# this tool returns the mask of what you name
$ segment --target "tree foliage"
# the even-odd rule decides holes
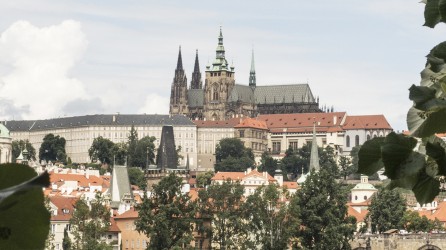
[[[433,230],[444,230],[444,227],[443,227],[441,222],[437,219],[433,220],[428,219],[425,215],[421,216],[419,214],[417,211],[414,211],[406,210],[402,218],[401,219],[400,223],[403,228],[409,232],[417,233],[418,232],[430,232]]]
[[[145,189],[147,186],[147,182],[144,176],[144,173],[141,168],[137,167],[130,167],[132,168],[128,168],[128,172],[129,180],[131,185],[137,185],[140,189],[145,190]]]
[[[148,136],[144,137],[139,140],[137,140],[135,150],[130,157],[130,153],[131,143],[129,140],[129,165],[131,166],[143,168],[151,164],[154,164],[154,159],[155,155],[154,154],[155,146],[153,142],[157,139],[156,138],[152,136]]]
[[[54,136],[56,135],[50,133],[45,136],[39,150],[39,159],[42,160],[50,161],[55,162],[55,161],[66,162],[67,155],[66,154],[65,147],[66,141],[64,137],[60,137],[59,135]]]
[[[138,158],[137,153],[138,135],[137,131],[134,126],[133,124],[129,133],[129,134],[127,142],[128,148],[128,164],[131,166],[138,166],[133,163],[137,161],[136,158]]]
[[[196,179],[197,187],[200,188],[205,188],[205,187],[210,185],[211,183],[211,179],[214,175],[215,174],[211,171],[209,171],[204,173],[198,174],[198,175]]]
[[[269,152],[265,152],[263,153],[262,154],[260,162],[262,162],[261,163],[258,169],[260,170],[258,171],[265,171],[272,176],[274,176],[275,172],[278,169],[279,161],[271,157],[268,153]]]
[[[254,157],[251,149],[246,148],[243,143],[239,138],[225,138],[220,140],[216,147],[216,161],[215,169],[216,171],[233,172],[241,172],[245,171],[249,167],[254,166]]]
[[[28,152],[28,159],[35,160],[36,160],[36,150],[28,140],[15,140],[13,141],[12,142],[12,162],[16,162],[16,158],[19,156],[22,151],[22,150],[26,149]]]
[[[295,232],[294,237],[298,237],[303,247],[311,249],[342,249],[349,248],[349,240],[352,239],[356,221],[355,218],[347,215],[347,188],[336,182],[332,172],[337,170],[337,166],[332,164],[328,161],[321,165],[321,170],[317,172],[312,171],[301,187],[292,198],[290,206],[300,208],[297,213],[301,226]]]
[[[244,187],[238,182],[234,182],[227,180],[221,184],[215,183],[207,187],[207,189],[201,189],[198,194],[197,209],[202,218],[207,218],[212,221],[211,226],[203,229],[204,233],[210,238],[212,243],[220,249],[234,249],[238,247],[249,247],[252,242],[249,241],[247,227],[248,220],[243,219],[245,203],[244,205],[243,199]]]
[[[110,165],[113,161],[114,153],[113,151],[114,147],[114,143],[110,140],[101,136],[94,138],[94,139],[91,146],[88,151],[90,159],[94,162],[99,160],[101,163]]]
[[[188,246],[193,238],[192,233],[192,229],[194,218],[195,205],[190,199],[189,195],[181,193],[182,182],[182,178],[172,173],[160,180],[158,185],[153,185],[153,190],[150,197],[145,196],[142,203],[136,207],[138,211],[139,216],[136,222],[136,227],[139,232],[143,232],[151,239],[149,244],[148,249],[162,249],[183,248]]]
[[[90,201],[90,207],[85,199],[79,199],[75,204],[73,215],[70,221],[71,227],[71,231],[74,237],[74,241],[71,245],[76,249],[110,249],[112,248],[103,242],[102,242],[101,238],[105,232],[109,229],[110,213],[106,206],[103,203],[103,199],[98,193],[95,200]]]
[[[369,208],[369,212],[367,216],[371,223],[372,231],[381,233],[391,229],[399,229],[401,226],[401,219],[405,213],[406,207],[406,202],[397,190],[392,190],[382,189],[373,195],[371,199],[371,203]]]
[[[349,157],[345,156],[341,156],[339,160],[340,174],[344,179],[345,181],[349,175],[355,172],[354,166],[351,161]]]
[[[286,249],[288,245],[292,232],[298,229],[299,225],[298,218],[289,215],[288,207],[284,201],[287,197],[286,191],[275,184],[269,184],[271,185],[258,187],[255,192],[247,198],[245,205],[245,217],[249,218],[250,222],[247,226],[250,233],[255,239],[256,246],[262,249]]]
[[[384,167],[384,174],[391,179],[390,188],[399,187],[409,189],[413,191],[418,202],[424,204],[432,201],[440,193],[440,179],[446,177],[446,143],[434,135],[438,133],[446,133],[446,42],[442,42],[433,48],[428,55],[425,67],[422,71],[420,85],[412,85],[409,89],[409,99],[414,102],[407,115],[407,125],[410,132],[410,136],[392,133],[385,138],[375,138],[366,142],[359,152],[359,173],[370,175]],[[446,12],[444,1],[436,0],[422,1],[426,4],[424,13],[425,21],[425,26],[432,28],[440,22],[446,22]],[[418,138],[421,144],[417,146]]]

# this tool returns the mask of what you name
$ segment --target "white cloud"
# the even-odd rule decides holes
[[[163,97],[152,93],[147,96],[143,107],[139,109],[138,113],[155,114],[168,114],[169,110],[169,98]]]
[[[0,109],[0,117],[5,118],[20,117],[28,119],[46,118],[60,116],[66,103],[81,98],[87,99],[83,84],[78,80],[69,76],[69,71],[82,56],[87,46],[87,41],[79,22],[68,20],[56,25],[39,28],[26,21],[17,21],[0,35],[0,60],[6,65],[12,66],[12,70],[0,78],[3,83],[0,87],[0,100],[11,100],[16,110],[21,110],[21,114],[4,113]],[[22,107],[28,107],[27,112]]]

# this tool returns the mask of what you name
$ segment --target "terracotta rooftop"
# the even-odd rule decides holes
[[[345,124],[343,127],[344,130],[361,129],[392,129],[388,122],[384,116],[385,115],[364,115],[360,116],[347,116]]]
[[[288,189],[298,189],[298,185],[297,182],[293,182],[285,181],[283,182],[283,186],[287,188]]]
[[[422,215],[426,215],[427,218],[433,220],[437,219],[442,222],[446,222],[446,201],[443,201],[438,203],[437,208],[433,213],[429,214],[424,214]],[[420,216],[422,216],[421,213]]]
[[[132,208],[131,208],[127,211],[121,214],[114,217],[116,219],[121,219],[136,218],[138,217],[138,213],[134,208],[133,206]]]
[[[207,120],[209,121],[199,120],[194,120],[193,122],[197,127],[198,128],[235,128],[233,127],[240,123],[240,118],[230,118],[232,119],[224,120],[213,121]]]
[[[364,221],[367,214],[368,214],[368,210],[361,210],[361,212],[356,211],[355,209],[350,206],[348,206],[348,215],[356,218],[357,222],[362,222]]]
[[[121,232],[121,231],[117,225],[116,222],[113,217],[111,218],[110,219],[110,226],[107,232]]]
[[[317,127],[329,127],[338,125],[342,125],[342,122],[346,116],[346,112],[334,112],[332,113],[304,113],[282,114],[277,114],[259,115],[257,119],[265,121],[269,129],[278,128],[284,128],[307,127],[312,128],[314,121],[318,122]]]
[[[260,129],[267,130],[268,128],[265,121],[251,118],[244,118],[239,124],[234,127],[237,128],[255,128]]]
[[[91,174],[88,178],[84,175],[80,174],[68,174],[54,173],[50,173],[50,182],[53,183],[57,183],[67,181],[77,181],[78,185],[78,186],[85,187],[89,187],[90,185],[97,186],[108,187],[110,186],[110,182],[108,181],[109,177],[99,177],[92,175]]]
[[[52,215],[51,218],[52,221],[67,221],[71,219],[74,209],[75,204],[78,199],[78,198],[59,196],[54,196],[52,197],[48,197],[50,198],[50,202],[56,206],[57,208],[57,215]]]

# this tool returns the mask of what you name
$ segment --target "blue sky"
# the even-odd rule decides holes
[[[445,26],[441,25],[434,29],[422,27],[424,5],[417,1],[395,0],[245,1],[42,1],[15,0],[0,2],[0,119],[36,119],[102,113],[167,113],[169,96],[179,47],[182,46],[183,62],[189,82],[193,68],[195,49],[199,51],[200,66],[203,74],[206,63],[214,58],[219,26],[222,25],[227,59],[234,62],[236,83],[248,84],[251,50],[255,49],[257,85],[276,84],[309,83],[314,95],[319,97],[322,105],[334,106],[335,111],[344,111],[352,115],[384,114],[396,131],[405,129],[405,115],[411,104],[408,98],[408,87],[420,81],[419,72],[423,69],[426,55],[432,47],[444,40]]]

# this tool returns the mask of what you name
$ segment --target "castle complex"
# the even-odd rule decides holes
[[[180,48],[175,75],[171,87],[170,105],[169,114],[183,114],[194,120],[225,120],[239,116],[255,117],[260,114],[316,113],[322,112],[319,106],[318,100],[314,97],[308,84],[273,85],[257,86],[254,62],[254,51],[252,54],[251,66],[248,85],[235,84],[235,69],[233,65],[229,65],[225,57],[225,49],[223,45],[223,39],[222,30],[220,29],[216,51],[216,56],[212,64],[206,66],[205,77],[205,83],[203,89],[198,57],[198,50],[196,53],[194,69],[191,82],[188,89],[187,80],[182,62],[181,47]]]

